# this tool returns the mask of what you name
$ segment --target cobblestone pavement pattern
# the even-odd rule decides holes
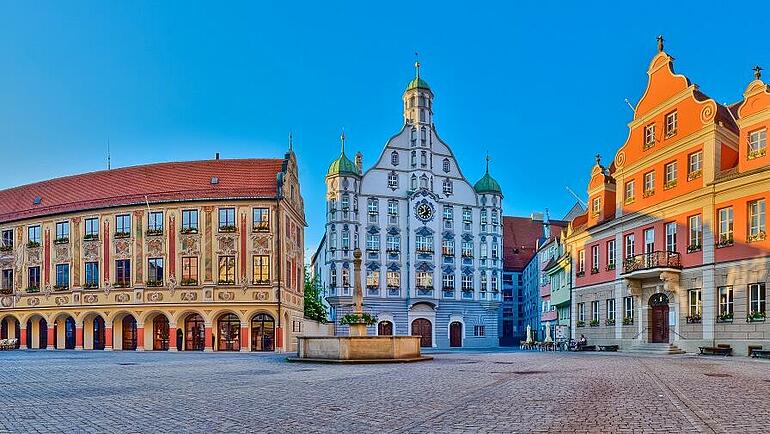
[[[633,357],[621,354],[583,354],[508,352],[436,354],[435,361],[402,365],[351,365],[289,364],[279,355],[242,354],[14,351],[0,353],[0,432],[320,432],[392,432],[396,433],[453,432],[763,432],[770,430],[770,362],[736,358],[667,357]]]

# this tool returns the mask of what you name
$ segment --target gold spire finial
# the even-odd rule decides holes
[[[414,65],[415,65],[416,74],[416,78],[419,79],[420,75],[420,67],[421,65],[419,61],[419,53],[417,52],[415,52],[415,56],[416,60]]]
[[[761,71],[764,69],[758,65],[757,65],[753,68],[755,80],[759,80],[761,77]]]
[[[291,130],[290,130],[288,139],[289,143],[289,151],[293,151],[293,135]]]
[[[489,171],[489,163],[491,159],[487,151],[487,153],[485,158],[486,162],[486,172],[488,175]]]
[[[340,138],[341,144],[341,153],[344,154],[345,140],[345,136],[344,129],[343,127]]]
[[[664,46],[664,37],[661,35],[660,34],[657,38],[657,44],[658,52],[663,52]]]

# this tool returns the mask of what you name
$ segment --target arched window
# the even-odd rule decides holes
[[[185,320],[185,351],[203,351],[205,347],[205,325],[204,320],[200,314],[189,314]]]
[[[342,233],[342,247],[340,247],[344,250],[349,250],[350,248],[350,240],[349,231],[345,230]]]
[[[330,271],[330,286],[333,288],[337,287],[337,276],[336,267],[332,266],[331,270]]]
[[[169,322],[166,316],[162,314],[158,314],[153,321],[153,350],[160,351],[167,351],[169,348]]]
[[[417,179],[416,175],[412,175],[411,180],[411,188],[412,190],[416,190],[417,188]]]
[[[422,175],[420,178],[420,188],[424,189],[428,189],[428,179],[426,175]]]
[[[447,173],[450,172],[451,168],[450,162],[448,158],[444,158],[443,161],[443,171]]]
[[[415,150],[414,150],[412,151],[411,152],[411,160],[410,162],[412,167],[416,167],[417,163],[417,154]]]
[[[240,320],[237,315],[230,313],[224,315],[218,320],[217,329],[218,333],[217,340],[217,351],[240,351]]]
[[[269,314],[257,314],[252,318],[251,325],[252,334],[251,337],[251,347],[252,351],[274,351],[275,335],[275,321]]]
[[[488,246],[486,242],[487,241],[482,241],[480,245],[480,255],[482,260],[487,258],[488,254]]]
[[[399,155],[397,151],[393,151],[391,154],[391,163],[393,166],[397,166],[399,163]]]
[[[427,152],[425,151],[421,151],[421,166],[426,167],[427,165]]]

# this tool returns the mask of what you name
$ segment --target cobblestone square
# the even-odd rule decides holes
[[[770,406],[766,405],[770,383],[770,363],[739,358],[683,356],[665,357],[633,357],[621,354],[587,354],[515,352],[475,352],[435,353],[435,361],[413,364],[385,365],[349,365],[291,364],[280,355],[134,352],[18,351],[0,353],[3,408],[0,412],[0,432],[503,432],[633,432],[646,431],[677,432],[767,432],[770,426]]]

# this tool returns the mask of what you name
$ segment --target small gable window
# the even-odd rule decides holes
[[[399,162],[399,155],[397,151],[393,151],[391,154],[391,164],[394,166],[398,166]]]
[[[443,170],[445,173],[449,173],[451,169],[451,167],[450,162],[448,158],[444,158],[443,163]]]

